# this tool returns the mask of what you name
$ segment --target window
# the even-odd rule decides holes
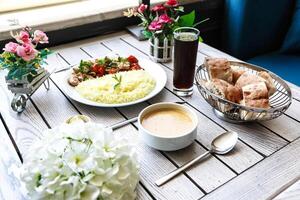
[[[0,13],[12,11],[16,11],[16,10],[32,8],[43,6],[58,4],[62,3],[66,3],[74,1],[81,1],[79,0],[0,0]]]
[[[33,27],[38,27],[46,31],[57,30],[90,23],[98,22],[123,16],[123,11],[128,8],[138,6],[139,2],[138,0],[0,0],[0,18],[0,40],[8,39],[10,36],[8,31],[23,27],[27,25]],[[25,5],[25,4],[20,2],[33,2],[31,4]],[[54,2],[59,3],[64,2],[63,4],[53,5]],[[1,5],[5,5],[3,9]],[[24,9],[26,5],[28,9]],[[51,2],[51,7],[48,3]],[[20,3],[11,3],[13,2],[18,2]]]

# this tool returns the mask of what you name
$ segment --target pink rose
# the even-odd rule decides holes
[[[38,30],[37,30],[33,32],[35,33],[34,34],[33,41],[36,43],[42,43],[40,44],[48,43],[48,38],[46,34],[42,31]]]
[[[173,7],[177,7],[178,5],[178,4],[177,0],[168,0],[165,4],[165,5]]]
[[[2,49],[7,52],[16,53],[17,50],[16,50],[19,45],[19,44],[12,42],[7,43],[5,46],[6,47]]]
[[[21,45],[16,48],[16,52],[18,56],[22,58],[23,60],[28,61],[29,61],[35,58],[37,54],[37,52],[33,47],[31,44],[25,43],[21,46]]]
[[[138,9],[139,14],[140,13],[143,13],[147,8],[148,6],[144,4],[141,4]]]
[[[166,14],[161,14],[163,15],[159,16],[159,20],[157,20],[161,23],[171,23],[173,20]]]
[[[158,11],[162,11],[166,10],[166,9],[163,4],[159,4],[159,5],[154,6],[151,10],[155,12]]]
[[[149,30],[152,31],[160,30],[162,28],[162,24],[158,21],[152,21],[148,27]]]
[[[19,42],[23,43],[27,43],[32,42],[30,40],[30,36],[28,32],[26,31],[22,31],[24,30],[20,31],[20,33],[16,36],[16,40]]]

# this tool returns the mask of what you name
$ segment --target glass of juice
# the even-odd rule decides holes
[[[174,70],[173,79],[173,90],[177,95],[182,96],[188,96],[192,95],[193,91],[193,85],[197,55],[199,35],[199,30],[195,28],[189,27],[182,27],[174,30],[174,38],[175,42],[174,47],[174,62],[173,66]]]

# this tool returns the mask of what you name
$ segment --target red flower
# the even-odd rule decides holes
[[[178,4],[177,0],[168,0],[165,4],[165,5],[173,7],[177,7],[178,5]]]
[[[142,13],[147,9],[148,5],[142,4],[137,8],[139,9],[137,9],[139,13]]]
[[[152,21],[148,27],[149,30],[152,31],[160,30],[162,28],[162,24],[158,21]]]
[[[163,4],[159,4],[159,5],[154,6],[151,10],[155,12],[158,11],[162,11],[166,10],[166,9]]]
[[[159,20],[157,20],[161,23],[171,23],[173,20],[166,14],[161,14],[163,15],[159,16]]]

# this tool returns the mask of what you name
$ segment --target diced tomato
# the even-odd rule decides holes
[[[108,73],[110,74],[114,74],[118,72],[119,71],[115,68],[111,68]]]
[[[132,55],[131,55],[126,59],[131,63],[138,63],[138,59],[136,57]]]
[[[130,67],[130,70],[138,70],[142,69],[138,63],[132,63]]]
[[[94,66],[91,67],[91,71],[97,73],[98,73],[99,65],[96,63],[92,65]]]
[[[105,67],[103,66],[99,66],[97,73],[97,76],[101,77],[101,76],[105,75]]]

